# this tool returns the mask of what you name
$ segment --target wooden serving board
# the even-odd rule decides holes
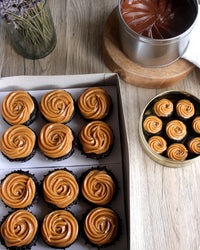
[[[118,35],[118,26],[117,8],[115,8],[108,18],[105,25],[103,33],[102,42],[102,54],[105,62],[109,69],[114,73],[118,73],[121,78],[126,82],[130,83],[136,86],[146,88],[165,88],[173,85],[185,78],[194,68],[195,66],[191,63],[183,59],[179,59],[175,62],[167,66],[154,68],[150,67],[144,67],[137,64],[130,60],[123,52],[120,47]]]

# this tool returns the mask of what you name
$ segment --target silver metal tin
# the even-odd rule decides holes
[[[190,0],[194,5],[195,16],[196,16],[194,21],[190,27],[183,33],[178,36],[168,39],[152,39],[141,35],[132,30],[125,22],[121,14],[120,5],[122,0],[118,0],[118,7],[119,29],[119,36],[122,50],[131,60],[143,66],[150,67],[160,67],[168,65],[176,61],[183,55],[186,50],[189,43],[190,37],[191,32],[195,24],[197,18],[198,12],[198,0]]]
[[[150,107],[152,107],[152,104],[156,102],[158,100],[164,98],[169,98],[177,94],[178,95],[182,95],[186,97],[187,98],[188,97],[192,99],[197,103],[199,104],[198,107],[199,113],[200,111],[200,100],[196,97],[189,93],[181,91],[166,91],[156,96],[148,102],[143,111],[141,114],[139,122],[139,138],[142,146],[144,150],[151,159],[160,164],[168,167],[172,167],[174,168],[186,166],[192,164],[200,158],[200,156],[196,156],[195,158],[187,159],[183,161],[178,161],[172,160],[164,156],[160,155],[151,148],[148,143],[143,131],[143,120],[144,116],[150,114]]]

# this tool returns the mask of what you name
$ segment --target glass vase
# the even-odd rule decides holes
[[[26,58],[33,59],[37,59],[42,58],[46,56],[55,48],[56,42],[56,35],[53,21],[47,0],[43,0],[36,3],[38,4],[29,9],[21,16],[14,15],[14,19],[13,23],[9,23],[5,21],[6,29],[17,53],[21,55]]]

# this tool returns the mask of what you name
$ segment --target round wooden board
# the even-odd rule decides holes
[[[102,52],[104,60],[109,69],[113,72],[118,73],[121,78],[125,81],[139,87],[148,88],[165,88],[173,85],[185,78],[194,68],[195,66],[191,63],[183,59],[179,59],[175,62],[167,66],[154,68],[148,67],[144,67],[137,64],[130,60],[122,51],[120,47],[118,35],[118,26],[117,7],[110,15],[107,20],[104,28],[102,40]]]

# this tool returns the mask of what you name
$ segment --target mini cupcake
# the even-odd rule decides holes
[[[105,170],[95,169],[91,170],[89,170],[83,181],[81,188],[82,193],[86,200],[96,205],[105,205],[111,201],[115,193],[116,188],[115,185],[114,181],[110,174]]]
[[[12,249],[18,250],[31,249],[32,246],[35,245],[35,241],[38,240],[36,236],[38,228],[38,224],[37,220],[34,215],[26,210],[16,210],[16,211],[7,216],[6,218],[1,225],[1,238],[2,244],[6,246],[7,249],[14,250]]]
[[[78,106],[80,113],[81,114],[83,118],[91,120],[100,120],[104,119],[109,115],[112,102],[110,97],[105,90],[102,89],[98,87],[93,87],[84,91],[81,95],[78,100]]]
[[[179,161],[183,161],[187,158],[188,154],[188,151],[184,145],[180,143],[174,143],[169,146],[167,150],[167,154],[168,158],[172,159],[173,160]]]
[[[111,151],[113,145],[114,137],[113,133],[111,129],[105,122],[99,121],[92,121],[84,126],[81,130],[79,134],[79,140],[81,149],[85,155],[86,154],[89,157],[96,159],[100,159],[104,157],[109,155]]]
[[[188,147],[189,152],[194,154],[199,155],[200,153],[200,137],[196,137],[190,140],[189,141],[187,145]]]
[[[198,116],[193,120],[192,125],[192,127],[194,131],[198,134],[200,134],[200,116]]]
[[[181,99],[183,100],[179,100],[176,105],[176,110],[177,116],[181,118],[182,119],[186,120],[192,117],[195,113],[195,108],[193,104],[193,103],[186,99]]]
[[[159,154],[162,154],[167,148],[167,144],[166,140],[162,137],[158,136],[155,136],[151,137],[148,141],[149,146],[155,151]]]
[[[89,212],[84,221],[84,232],[89,242],[98,247],[109,245],[114,242],[117,237],[118,232],[119,228],[118,224],[118,217],[116,213],[112,210],[108,208],[102,207],[97,207]]]
[[[2,180],[0,188],[0,197],[5,204],[9,207],[11,208],[18,209],[25,208],[31,205],[35,197],[36,191],[36,185],[34,179],[36,178],[28,172],[18,171],[17,171],[8,175]]]
[[[44,125],[40,132],[38,139],[38,145],[43,154],[49,158],[53,160],[62,160],[66,159],[72,155],[74,151],[74,144],[75,142],[73,133],[71,129],[66,125],[59,123],[49,123]]]
[[[75,217],[70,212],[63,210],[56,210],[46,215],[42,223],[41,231],[42,237],[42,238],[47,245],[51,247],[58,248],[66,248],[73,244],[76,240],[78,235],[79,228],[78,223]]]
[[[58,208],[65,208],[71,204],[77,199],[79,192],[79,187],[77,182],[76,179],[73,174],[66,170],[62,169],[63,170],[56,170],[48,174],[44,179],[42,183],[44,200],[48,203]]]
[[[54,123],[68,123],[73,118],[75,111],[74,105],[74,101],[72,97],[67,91],[63,90],[54,90],[45,94],[42,98],[40,104],[40,110],[45,119],[49,122]]]
[[[157,134],[161,132],[162,128],[162,120],[156,116],[152,115],[151,115],[147,117],[146,117],[144,121],[143,122],[143,128],[146,134],[148,135],[153,134]]]
[[[159,117],[168,117],[172,115],[173,111],[173,104],[170,100],[163,98],[165,99],[162,99],[158,101],[154,104],[154,109],[153,107],[155,114]]]
[[[23,125],[15,125],[10,127],[3,133],[3,134],[1,138],[0,145],[0,149],[2,153],[5,157],[11,161],[20,161],[24,162],[30,159],[34,156],[36,149],[36,145],[35,147],[36,141],[36,136],[34,132],[29,128]]]
[[[24,91],[18,90],[19,91],[14,91],[7,95],[4,99],[1,106],[1,112],[4,119],[7,123],[11,125],[15,125],[22,124],[27,126],[31,124],[35,119],[37,114],[38,108],[37,102],[36,102],[35,98],[28,93]]]
[[[169,122],[168,122],[166,126],[166,133],[169,138],[174,141],[180,141],[184,139],[187,133],[187,129],[185,124],[181,121],[177,120],[173,120]]]

